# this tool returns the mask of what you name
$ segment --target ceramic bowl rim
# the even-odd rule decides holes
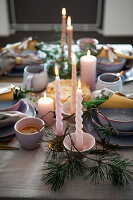
[[[16,132],[22,135],[29,136],[37,134],[41,131],[43,130],[45,124],[43,120],[39,118],[33,117],[26,117],[22,119],[21,119],[15,123],[14,128]],[[18,131],[17,127],[16,129],[17,124],[24,120],[28,119],[26,118],[31,119],[35,119],[42,122],[43,124],[42,128],[40,129],[38,129],[40,130],[31,134],[21,133],[23,132]],[[28,125],[28,124],[27,123],[27,125]]]
[[[124,58],[118,58],[120,59],[120,63],[100,63],[97,59],[97,64],[99,64],[103,66],[104,67],[108,66],[112,67],[110,66],[115,66],[120,65],[126,62],[126,59]],[[101,59],[105,58],[104,59],[107,57],[103,57]]]
[[[95,45],[99,44],[99,42],[96,38],[86,37],[82,37],[84,38],[80,38],[76,41],[77,45],[81,45],[82,46],[90,44],[92,43],[84,44],[81,44],[81,41],[85,40],[89,40],[89,39],[94,41],[95,42],[91,44],[95,44]]]
[[[17,106],[21,103],[21,99],[20,99],[17,101],[18,102],[13,105],[7,108],[0,110],[0,112],[3,111],[8,111],[8,110],[13,108]],[[11,101],[13,100],[8,100]]]
[[[110,119],[110,118],[106,116],[109,121],[119,123],[129,123],[133,122],[133,120],[125,121],[120,121],[112,119]],[[106,118],[104,118],[104,116],[100,113],[97,111],[97,112],[100,116],[106,120]],[[107,109],[108,109],[108,108],[107,107]],[[115,109],[115,108],[114,107],[114,109]],[[102,111],[101,110],[101,112],[102,112]],[[104,113],[103,112],[103,114],[104,114]]]
[[[117,74],[109,72],[110,73],[104,73],[98,76],[98,81],[101,83],[109,85],[113,85],[122,81],[121,79],[122,78],[117,75]],[[107,82],[103,81],[100,79],[102,76],[106,76],[107,75],[114,75],[114,76],[119,78],[119,79],[113,82]]]
[[[92,138],[93,139],[93,143],[89,149],[85,149],[79,152],[83,153],[87,151],[88,151],[93,148],[96,142],[95,138],[89,133],[87,133],[83,131],[83,134],[85,134]],[[69,151],[71,150],[67,148],[65,144],[65,138],[70,136],[68,135],[64,138],[63,143],[64,147]],[[74,151],[73,149],[72,152],[78,153],[78,152],[74,147]],[[76,135],[76,133],[74,132],[69,135]]]

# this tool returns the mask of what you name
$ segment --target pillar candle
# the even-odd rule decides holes
[[[78,83],[78,88],[76,94],[76,148],[80,151],[84,150],[83,149],[83,126],[82,121],[83,123],[82,114],[83,116],[82,107],[82,99],[83,101],[82,96],[81,84],[80,79]]]
[[[62,107],[60,93],[61,95],[60,88],[60,81],[58,68],[59,67],[55,66],[55,71],[56,77],[55,82],[55,86],[56,100],[55,98],[56,102],[56,130],[57,136],[63,136],[63,125],[62,118],[63,120],[62,111]]]
[[[87,83],[85,84],[90,85],[91,92],[92,91],[94,91],[96,86],[96,62],[97,60],[95,56],[90,55],[90,51],[88,49],[87,55],[81,57],[80,60],[80,69],[81,77],[81,81]]]
[[[38,114],[40,118],[41,118],[46,122],[47,122],[48,125],[52,125],[54,121],[54,114],[52,112],[48,113],[49,111],[53,111],[54,110],[53,105],[53,99],[49,97],[46,97],[46,93],[45,92],[44,97],[40,98],[38,101]],[[44,117],[42,116],[47,115]]]
[[[68,50],[68,60],[71,60],[71,50],[72,42],[72,38],[73,26],[71,26],[71,17],[69,16],[67,20],[67,36]]]
[[[62,24],[61,37],[61,45],[63,52],[64,50],[65,41],[66,33],[66,10],[64,7],[62,10]]]
[[[77,83],[76,78],[76,67],[75,54],[73,54],[72,59],[72,87],[71,102],[71,114],[75,113],[76,111],[76,90],[77,86],[76,88]]]

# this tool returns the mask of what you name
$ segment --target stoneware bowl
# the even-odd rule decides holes
[[[97,70],[100,72],[113,72],[111,73],[116,72],[120,72],[124,66],[126,61],[126,59],[122,58],[121,58],[119,63],[110,63],[108,58],[98,58],[97,61]]]
[[[100,42],[96,39],[94,38],[85,37],[87,38],[82,38],[78,39],[76,43],[77,43],[77,44],[81,50],[88,50],[89,46],[89,44],[93,44],[96,45]]]
[[[0,111],[15,111],[19,110],[20,105],[21,101],[22,100],[10,100],[6,101],[0,101]]]
[[[106,88],[114,92],[117,91],[121,93],[122,93],[123,87],[123,83],[121,77],[114,73],[106,73],[99,75],[97,80],[96,87],[97,90],[102,90],[100,89]]]
[[[94,147],[95,143],[95,139],[91,134],[83,132],[83,150],[79,152],[84,153],[85,153],[85,154]],[[77,151],[73,146],[71,146],[71,140],[69,135],[67,135],[64,140],[63,143],[65,148],[69,151],[71,151],[71,147],[72,147],[72,154],[77,157],[80,158],[84,157],[78,152]],[[76,133],[71,133],[71,137],[75,145],[76,141]]]
[[[122,108],[118,109],[120,108],[104,108],[100,109],[103,114],[107,117],[113,127],[117,129],[115,130],[122,131],[132,131],[133,129],[133,110],[132,108],[128,109]],[[103,115],[98,112],[97,111],[97,115],[102,125],[104,125],[108,126],[108,122],[107,121],[104,117]]]
[[[70,101],[63,103],[63,105],[62,105],[62,113],[65,118],[70,117],[68,120],[69,123],[74,124],[75,123],[75,115],[71,116],[71,113],[70,113],[70,106],[71,106],[71,102]],[[71,117],[70,116],[71,116]]]
[[[38,147],[39,146],[39,142],[42,136],[43,136],[44,128],[44,121],[38,118],[26,118],[19,120],[15,125],[14,127],[16,132],[16,136],[19,142],[23,148],[28,149],[34,149]],[[28,134],[23,133],[19,131],[20,129],[21,128],[27,125],[32,125],[30,124],[38,126],[40,129],[39,131],[34,133]]]

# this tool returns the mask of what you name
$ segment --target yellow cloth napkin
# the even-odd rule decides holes
[[[4,93],[0,94],[0,101],[9,100],[13,100],[14,98],[14,89],[11,89],[11,91]]]
[[[119,93],[114,93],[108,100],[100,105],[99,108],[133,108],[133,98],[129,98],[124,95],[123,95]]]

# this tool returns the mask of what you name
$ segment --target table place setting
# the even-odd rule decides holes
[[[107,45],[97,48],[98,42],[95,38],[91,38],[77,41],[78,50],[73,51],[73,29],[71,17],[66,15],[66,9],[62,8],[62,18],[61,39],[52,43],[37,42],[30,37],[14,45],[9,45],[1,50],[0,58],[5,55],[4,60],[9,52],[14,51],[13,56],[14,62],[10,69],[11,71],[14,65],[20,65],[24,63],[22,71],[23,77],[23,83],[21,87],[13,85],[0,88],[0,150],[10,151],[11,150],[17,150],[17,155],[22,151],[29,153],[40,147],[44,153],[42,162],[41,181],[53,191],[58,191],[63,187],[65,182],[73,180],[77,176],[81,176],[86,182],[91,183],[111,182],[116,187],[123,187],[133,181],[133,164],[132,160],[121,154],[121,149],[133,149],[133,96],[129,94],[127,96],[123,94],[125,75],[125,64],[128,58],[122,54],[117,53],[113,47]],[[33,50],[31,58],[29,52],[27,61],[21,62],[26,58],[21,55],[26,50],[28,51]],[[6,66],[10,66],[11,63],[7,62]],[[44,54],[39,54],[40,50]]]

